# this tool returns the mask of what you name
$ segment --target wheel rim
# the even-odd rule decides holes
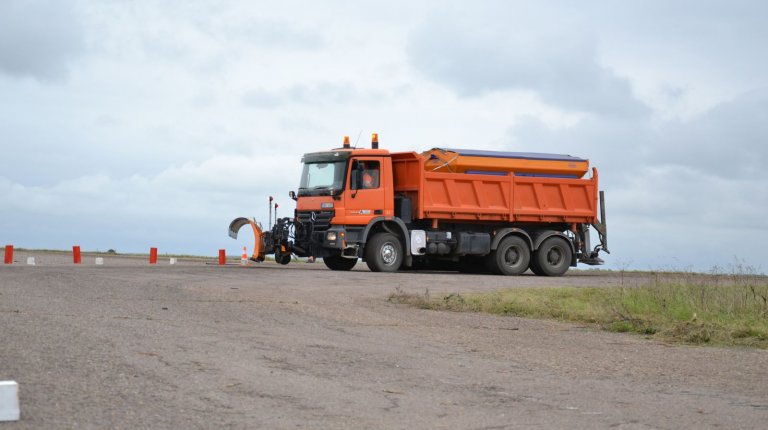
[[[397,259],[397,250],[392,243],[387,242],[382,246],[381,250],[381,254],[382,260],[385,265],[393,265]]]
[[[553,247],[547,254],[547,261],[550,265],[555,266],[559,265],[563,259],[563,250],[559,247]]]
[[[504,263],[509,266],[513,266],[519,263],[521,257],[519,251],[516,247],[512,246],[505,252],[504,257]]]

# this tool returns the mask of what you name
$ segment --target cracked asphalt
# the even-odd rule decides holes
[[[17,253],[17,264],[0,268],[0,379],[19,382],[22,417],[18,422],[0,423],[3,430],[30,428],[191,428],[351,428],[460,428],[464,429],[565,428],[765,428],[768,417],[768,351],[750,349],[674,346],[631,335],[600,332],[580,325],[476,314],[427,311],[387,302],[395,288],[418,293],[470,292],[522,286],[597,285],[611,286],[633,281],[610,273],[576,272],[562,278],[506,277],[444,273],[370,273],[360,264],[352,272],[331,272],[321,264],[294,263],[284,267],[269,263],[247,267],[217,267],[198,260],[150,266],[141,259],[106,257],[104,266],[95,266],[87,255],[82,266],[69,265],[67,254],[37,255],[38,266],[23,266],[27,254]]]

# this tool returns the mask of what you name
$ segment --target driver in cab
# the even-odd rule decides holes
[[[375,166],[368,166],[366,163],[362,162],[360,164],[360,168],[362,171],[362,189],[371,189],[378,188],[379,177],[378,170]]]

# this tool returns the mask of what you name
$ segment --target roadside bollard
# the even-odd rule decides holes
[[[221,249],[219,250],[218,259],[218,264],[221,265],[225,265],[226,263],[226,253],[225,249]]]
[[[13,262],[13,258],[14,246],[12,245],[6,245],[5,249],[4,264],[12,264]]]
[[[241,265],[244,266],[248,265],[248,260],[247,249],[244,245],[243,250],[243,252],[241,256]]]
[[[73,263],[76,264],[81,264],[81,253],[80,246],[73,246]]]
[[[156,264],[157,262],[157,248],[153,247],[150,249],[149,264]]]

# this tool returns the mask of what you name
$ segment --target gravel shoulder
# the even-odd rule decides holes
[[[142,259],[106,258],[104,266],[94,266],[86,256],[82,266],[71,266],[66,255],[39,255],[37,266],[0,266],[0,379],[15,379],[20,385],[22,420],[0,425],[5,428],[575,428],[687,428],[696,427],[763,428],[768,420],[768,353],[762,350],[672,346],[630,335],[600,332],[578,325],[488,315],[427,311],[389,303],[386,298],[396,287],[411,292],[468,292],[527,286],[609,286],[633,282],[632,274],[620,279],[615,273],[579,272],[560,278],[480,276],[451,273],[372,273],[360,268],[349,272],[331,272],[321,264],[298,263],[283,267],[270,263],[248,267],[220,267],[182,259],[175,265],[148,266]]]

